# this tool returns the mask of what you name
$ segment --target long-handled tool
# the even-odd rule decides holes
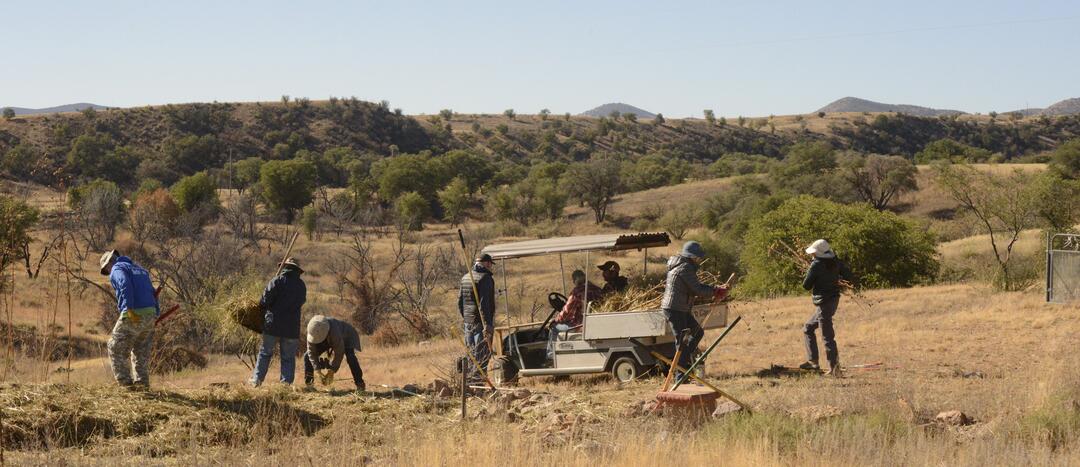
[[[681,384],[687,380],[689,374],[704,362],[704,361],[708,356],[717,346],[720,342],[733,328],[737,324],[741,321],[741,316],[737,316],[735,320],[731,323],[719,337],[713,341],[713,342],[691,365],[686,372],[684,372],[680,378],[676,380],[672,388],[673,391],[678,388]]]
[[[274,277],[281,273],[282,269],[284,268],[285,262],[289,257],[296,241],[300,234],[299,230],[295,232],[288,244],[283,257],[281,261],[278,266],[278,268],[274,275]]]
[[[676,352],[675,350],[673,361],[677,362],[679,361],[685,344],[683,340],[685,333],[680,332],[676,337]],[[677,365],[670,365],[669,371],[665,378],[661,391],[664,392],[668,391],[671,386],[676,368]]]
[[[463,254],[463,261],[470,277],[470,283],[473,296],[477,311],[481,319],[481,323],[484,329],[483,333],[485,342],[489,353],[492,353],[492,337],[487,334],[488,324],[481,307],[481,303],[477,288],[472,266],[469,260],[469,255],[465,243],[462,230],[458,228],[458,235]],[[471,349],[466,348],[466,353],[481,374],[487,384],[494,390],[495,386],[491,381],[487,374],[486,369],[480,367],[479,363],[471,353]]]
[[[750,413],[751,409],[747,404],[740,401],[724,391],[718,388],[702,378],[695,375],[691,374],[691,378],[735,403]],[[665,364],[675,367],[679,371],[686,373],[685,369],[677,365],[673,365],[671,360],[665,356],[653,350],[646,345],[634,338],[628,339],[635,345],[644,349],[655,359]]]

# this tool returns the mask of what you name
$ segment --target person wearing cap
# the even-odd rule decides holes
[[[293,384],[295,373],[295,359],[299,343],[301,320],[301,309],[306,301],[306,285],[300,276],[304,272],[295,258],[288,258],[282,265],[281,272],[268,283],[260,300],[261,307],[264,311],[264,322],[261,347],[257,357],[253,376],[249,383],[256,387],[260,386],[268,372],[275,347],[279,348],[280,358],[280,383]]]
[[[119,316],[108,342],[107,347],[115,380],[122,386],[128,388],[149,388],[149,364],[153,342],[155,321],[160,310],[154,287],[149,272],[115,250],[103,254],[99,261],[100,273],[109,277],[110,282],[115,291]],[[134,375],[132,375],[132,361],[134,365]]]
[[[691,311],[695,297],[714,297],[714,299],[723,299],[727,292],[726,287],[702,284],[697,277],[699,266],[706,256],[703,248],[697,241],[688,241],[684,245],[680,253],[670,258],[667,264],[667,271],[664,294],[662,298],[661,307],[675,336],[684,339],[684,345],[678,365],[688,369],[692,362],[692,356],[704,334],[702,327],[693,316]]]
[[[353,326],[344,321],[320,315],[316,315],[310,319],[307,328],[307,350],[304,356],[304,382],[309,387],[313,385],[315,370],[327,370],[327,379],[332,379],[334,375],[340,368],[343,357],[350,368],[354,383],[358,391],[364,391],[366,387],[363,378],[363,373],[355,353],[361,350],[359,334]],[[329,359],[321,358],[324,353],[329,353]]]
[[[473,269],[463,275],[460,282],[458,306],[463,322],[463,328],[466,346],[471,349],[473,357],[480,368],[475,368],[471,360],[469,373],[474,380],[479,378],[479,372],[486,367],[490,357],[489,342],[494,330],[495,308],[495,285],[492,272],[494,265],[492,257],[488,254],[482,254],[476,258]]]
[[[605,284],[602,290],[605,295],[617,292],[624,292],[628,285],[628,279],[620,274],[620,265],[616,262],[610,260],[596,267],[601,270]]]
[[[603,290],[587,280],[585,272],[581,270],[574,270],[571,277],[574,288],[559,314],[553,320],[553,325],[566,325],[562,330],[572,329],[581,325],[583,321],[583,314],[586,301],[593,301],[600,300],[604,294]]]
[[[811,291],[815,311],[803,328],[807,361],[799,366],[803,369],[814,370],[821,369],[818,362],[819,354],[815,330],[820,327],[826,355],[830,368],[827,374],[840,376],[840,368],[838,351],[832,319],[837,309],[841,293],[840,280],[853,281],[853,276],[846,264],[839,260],[827,241],[823,239],[817,239],[804,251],[813,258],[802,285],[805,290]]]

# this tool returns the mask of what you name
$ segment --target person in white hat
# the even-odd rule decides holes
[[[343,357],[350,368],[354,383],[358,391],[364,391],[366,388],[361,367],[354,352],[361,350],[359,334],[353,326],[344,321],[321,315],[315,315],[309,321],[306,334],[307,340],[307,350],[304,356],[304,374],[305,384],[309,387],[313,386],[315,370],[327,370],[326,378],[331,381],[333,376],[340,368]],[[326,353],[330,354],[329,359],[320,357]]]
[[[853,281],[853,276],[847,265],[840,260],[825,239],[817,239],[805,250],[813,259],[802,284],[803,288],[812,292],[812,301],[815,306],[815,312],[804,325],[804,343],[807,355],[807,361],[799,366],[803,369],[812,370],[820,370],[816,331],[820,327],[826,355],[830,367],[827,374],[840,376],[840,367],[838,350],[833,323],[833,318],[839,303],[841,292],[840,280]]]

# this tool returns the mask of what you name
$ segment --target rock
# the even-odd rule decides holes
[[[528,389],[520,388],[513,391],[512,394],[514,399],[528,399],[533,394]]]
[[[790,414],[795,417],[807,422],[817,422],[842,415],[842,410],[838,407],[826,405],[820,405],[816,406],[810,406],[804,407],[791,411]]]
[[[712,412],[711,416],[714,418],[722,418],[728,415],[736,413],[741,411],[744,409],[736,403],[729,401],[718,404],[716,409]]]
[[[440,379],[435,379],[429,386],[429,392],[430,392],[441,398],[446,397],[450,397],[454,394],[454,390],[446,380]]]
[[[423,347],[430,346],[432,342],[428,341],[421,341],[417,344],[419,348],[420,347]]]
[[[949,426],[965,426],[973,424],[974,420],[964,413],[958,410],[952,410],[939,413],[934,420],[941,424]]]

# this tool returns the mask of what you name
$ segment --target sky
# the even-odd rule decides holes
[[[0,1],[0,105],[37,108],[80,102],[122,107],[203,101],[236,102],[279,100],[282,95],[320,100],[335,96],[387,102],[411,115],[448,109],[463,113],[498,113],[510,107],[521,114],[579,112],[607,102],[624,102],[670,117],[700,116],[708,108],[723,116],[807,113],[843,96],[985,113],[1045,106],[1080,93],[1080,1],[804,1],[496,1],[198,1]]]

